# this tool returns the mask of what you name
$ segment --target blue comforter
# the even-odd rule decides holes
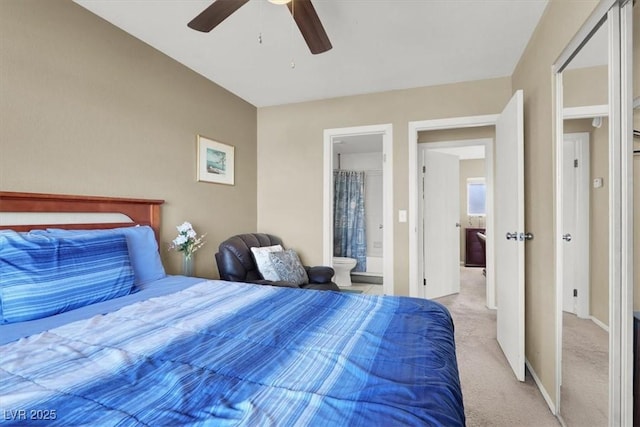
[[[448,311],[436,302],[411,298],[367,296],[212,281],[204,281],[180,292],[143,301],[109,314],[75,322],[0,347],[0,422],[17,425],[39,421],[48,425],[141,425],[160,426],[197,425],[298,426],[302,425],[343,426],[463,426],[465,420],[457,367],[452,322]]]

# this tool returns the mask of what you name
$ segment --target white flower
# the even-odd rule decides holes
[[[206,234],[199,237],[189,222],[184,222],[184,223],[176,227],[178,231],[178,236],[173,240],[169,246],[169,249],[184,252],[187,257],[189,257],[205,244],[204,239]]]
[[[179,226],[176,227],[179,233],[186,233],[190,230],[194,230],[193,229],[192,225],[188,222],[185,222]]]
[[[185,235],[181,234],[180,234],[173,240],[173,244],[177,246],[181,245],[187,242],[188,240],[188,239]]]

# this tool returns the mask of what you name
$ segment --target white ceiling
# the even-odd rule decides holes
[[[313,3],[333,45],[333,49],[323,54],[311,55],[286,6],[273,5],[265,0],[251,0],[209,33],[200,33],[187,27],[187,23],[210,4],[212,0],[74,0],[82,6],[258,107],[292,103],[311,100],[498,77],[510,76],[547,4],[546,0],[314,0]],[[263,41],[258,43],[260,33]]]

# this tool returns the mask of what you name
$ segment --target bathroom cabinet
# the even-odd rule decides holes
[[[485,228],[466,228],[465,231],[466,235],[465,242],[465,267],[486,267],[486,262],[485,251],[481,241],[477,234],[479,232],[485,234]]]

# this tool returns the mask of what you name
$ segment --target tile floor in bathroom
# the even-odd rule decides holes
[[[379,295],[383,295],[383,288],[382,284],[375,284],[359,283],[353,282],[351,287],[341,287],[341,289],[350,290],[361,290],[362,294]]]

